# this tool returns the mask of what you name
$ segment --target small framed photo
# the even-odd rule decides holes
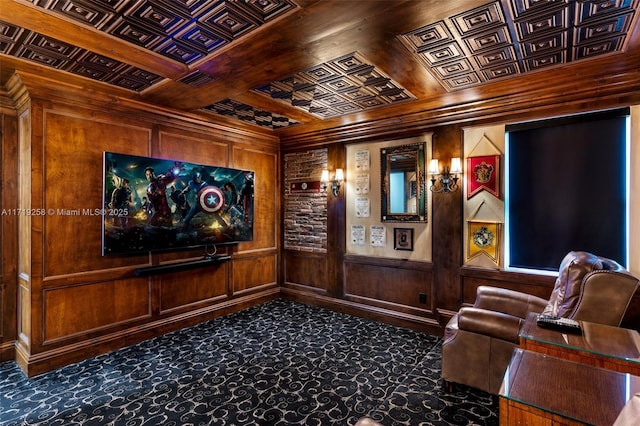
[[[394,228],[394,250],[402,250],[413,251],[413,228]]]

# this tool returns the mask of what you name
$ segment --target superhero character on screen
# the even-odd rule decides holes
[[[146,190],[149,201],[153,209],[153,213],[149,220],[149,224],[155,226],[164,226],[168,227],[172,226],[172,213],[167,198],[167,186],[175,180],[175,175],[171,173],[156,175],[152,167],[145,168],[145,175],[149,183]]]
[[[181,192],[181,194],[186,194],[191,191],[195,194],[195,200],[184,220],[184,231],[190,230],[191,220],[200,212],[210,215],[219,223],[224,226],[229,226],[219,215],[218,212],[224,205],[225,194],[216,185],[210,185],[202,179],[202,174],[199,172],[195,172],[193,178]]]
[[[108,205],[110,209],[116,212],[113,221],[113,225],[126,228],[128,224],[128,220],[129,210],[133,207],[132,191],[129,185],[130,181],[126,178],[119,178],[114,175],[114,182],[117,182],[116,187],[113,191],[111,196],[111,200]]]
[[[202,178],[202,174],[199,172],[195,172],[193,175],[193,179],[189,181],[187,186],[180,192],[181,195],[185,196],[188,192],[193,191],[196,195],[202,189],[209,185]],[[191,221],[196,214],[201,211],[200,204],[197,199],[192,206],[184,219],[184,228],[189,229]]]
[[[190,210],[190,205],[186,199],[186,197],[182,191],[178,191],[175,187],[175,185],[171,185],[170,199],[175,203],[181,215],[181,219],[185,218]]]
[[[153,207],[146,196],[143,196],[141,206],[139,210],[143,212],[143,216],[144,220],[148,220],[152,215],[153,211]]]
[[[224,213],[228,213],[231,208],[237,204],[238,200],[238,194],[236,190],[236,186],[231,182],[226,182],[223,186],[223,190],[225,198],[224,201]]]
[[[244,177],[244,182],[240,191],[240,200],[244,214],[244,220],[246,224],[252,224],[252,216],[251,218],[254,196],[254,180],[253,173],[247,172]]]

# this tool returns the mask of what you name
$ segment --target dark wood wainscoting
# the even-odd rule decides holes
[[[400,311],[409,314],[434,317],[435,311],[432,281],[433,269],[431,263],[379,258],[372,258],[364,256],[346,256],[344,265],[345,287],[344,295],[345,299]]]
[[[284,264],[284,287],[297,288],[304,291],[311,291],[323,294],[327,294],[328,276],[327,253],[319,253],[305,252],[293,250],[284,250],[283,254]]]
[[[433,267],[430,263],[378,258],[363,256],[345,255],[342,266],[344,279],[341,283],[327,283],[327,256],[323,254],[289,251],[285,251],[284,258],[285,283],[281,289],[282,297],[366,318],[413,329],[435,335],[441,335],[443,331],[436,317],[436,311],[433,278]],[[335,295],[326,289],[337,288],[339,293]]]
[[[185,311],[200,306],[204,306],[226,298],[228,286],[228,274],[229,262],[214,266],[189,270],[188,273],[181,272],[169,273],[150,278],[158,284],[160,294],[159,301],[161,314],[166,314],[175,311]]]
[[[240,295],[249,292],[268,287],[277,287],[277,268],[278,257],[276,252],[257,255],[253,254],[240,258],[236,258],[233,264],[231,291],[233,295]]]
[[[147,280],[130,277],[125,279],[105,279],[98,282],[88,282],[68,285],[62,278],[48,288],[43,289],[43,349],[55,344],[73,342],[78,336],[97,333],[106,328],[118,329],[148,319],[152,316],[150,298],[150,284]]]
[[[344,262],[344,299],[362,305],[366,305],[368,310],[382,316],[395,318],[391,322],[436,335],[442,334],[442,330],[438,323],[435,302],[435,288],[433,284],[433,267],[432,263],[351,255],[346,255]]]

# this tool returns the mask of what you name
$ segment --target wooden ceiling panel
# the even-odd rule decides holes
[[[637,2],[632,0],[575,2],[568,0],[548,2],[538,2],[530,0],[513,0],[509,2],[493,1],[474,9],[457,14],[448,19],[413,30],[400,36],[405,45],[441,83],[448,91],[474,87],[488,81],[512,77],[547,67],[561,65],[590,57],[624,51],[624,40],[635,18]],[[463,59],[471,56],[476,60],[467,62]]]
[[[624,97],[635,85],[640,59],[637,0],[448,0],[244,0],[3,0],[0,6],[0,74],[3,84],[14,70],[29,72],[45,70],[58,79],[169,108],[237,121],[242,126],[258,126],[288,137],[345,125],[412,116],[433,117],[466,111],[465,116],[503,99],[531,94],[521,88],[536,87],[531,96],[557,103],[595,81],[609,81],[611,74],[621,79],[614,88]],[[563,90],[555,90],[547,81],[563,83]]]
[[[385,105],[416,99],[413,95],[378,69],[359,53],[354,52],[349,54],[262,86],[256,87],[255,91],[280,102],[284,102],[322,119],[358,112]]]

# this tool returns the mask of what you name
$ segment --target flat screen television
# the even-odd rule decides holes
[[[103,234],[102,255],[127,254],[154,251],[161,251],[235,243],[253,240],[254,186],[254,171],[199,164],[166,159],[136,156],[104,151],[103,166],[104,173],[103,186]]]

